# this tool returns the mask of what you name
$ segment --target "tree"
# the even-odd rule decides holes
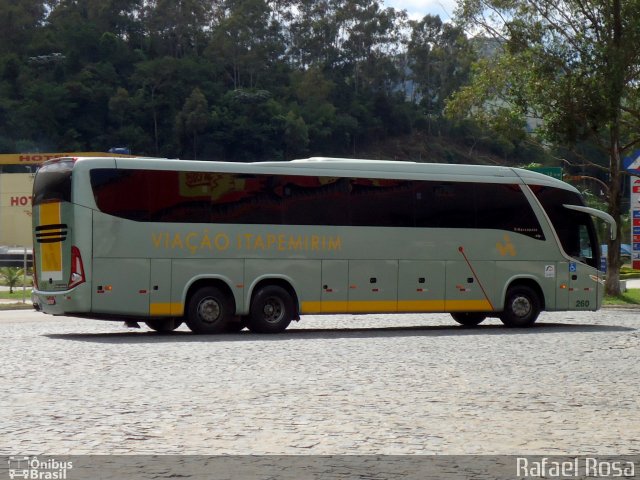
[[[442,21],[439,16],[426,15],[421,21],[410,21],[411,34],[407,47],[408,64],[417,95],[415,99],[419,101],[426,112],[428,119],[442,115],[446,99],[468,81],[471,63],[474,58],[470,44],[466,37],[462,28]],[[429,120],[429,130],[432,125]]]
[[[340,29],[339,40],[339,50],[341,54],[341,59],[351,73],[351,82],[357,93],[361,85],[372,88],[376,91],[390,92],[394,84],[400,78],[393,62],[386,62],[385,59],[396,56],[400,42],[400,33],[397,20],[404,20],[404,15],[398,13],[392,8],[381,9],[381,3],[376,0],[343,0],[338,2],[336,17]]]
[[[161,55],[169,55],[177,58],[192,54],[199,54],[204,46],[204,33],[210,25],[212,2],[201,0],[147,0],[145,14],[145,25],[154,48]]]
[[[219,12],[218,23],[213,33],[207,52],[218,62],[222,62],[234,89],[243,88],[257,88],[263,76],[268,74],[269,69],[275,64],[284,52],[285,47],[281,34],[281,28],[276,18],[272,16],[269,6],[264,0],[226,0],[224,9]]]
[[[291,63],[303,70],[308,67],[325,68],[333,68],[338,61],[339,56],[338,35],[338,27],[336,17],[335,1],[329,0],[297,0],[298,15],[293,19],[290,27],[291,35],[291,41],[289,47],[289,55]]]
[[[285,114],[281,104],[274,99],[269,91],[263,90],[252,90],[236,89],[228,92],[213,109],[212,118],[212,128],[214,135],[226,158],[238,161],[252,161],[279,160],[283,159],[284,143]]]
[[[45,18],[45,2],[38,0],[0,0],[0,55],[9,52],[17,53],[25,51],[35,31],[36,26]]]
[[[284,136],[285,152],[285,159],[289,160],[298,155],[302,155],[306,153],[309,140],[308,128],[303,118],[297,115],[293,111],[289,111],[285,118]]]
[[[176,121],[176,125],[179,132],[186,136],[190,136],[193,142],[193,158],[197,160],[197,142],[198,134],[205,130],[210,121],[210,114],[207,100],[201,90],[196,87],[186,101],[181,111],[177,116]]]
[[[2,267],[0,270],[0,276],[4,281],[9,288],[10,289],[9,293],[12,294],[14,289],[20,282],[24,274],[24,270],[20,268],[14,267]]]
[[[155,155],[160,155],[160,123],[162,119],[161,111],[167,108],[168,99],[162,94],[174,87],[173,83],[180,61],[170,57],[166,57],[143,62],[137,64],[136,72],[132,79],[141,86],[137,92],[139,96],[146,100],[143,103],[147,109],[151,109],[153,133],[155,149]]]
[[[299,114],[305,122],[311,151],[320,151],[328,149],[328,143],[335,127],[336,113],[336,108],[330,100],[334,86],[333,82],[327,80],[320,70],[316,68],[310,68],[303,72],[295,72],[292,78],[292,91]]]
[[[458,93],[450,108],[501,115],[532,116],[543,120],[535,132],[541,140],[564,145],[574,145],[580,141],[590,140],[600,147],[602,155],[607,158],[609,179],[608,210],[618,224],[616,241],[609,241],[608,255],[609,267],[606,289],[609,294],[619,295],[620,225],[621,184],[623,179],[621,160],[625,153],[640,142],[640,111],[629,107],[637,102],[637,83],[640,71],[640,3],[632,0],[462,0],[457,15],[470,28],[479,29],[499,40],[495,56],[486,59],[478,65],[473,84]],[[633,123],[633,129],[625,130],[624,124]]]

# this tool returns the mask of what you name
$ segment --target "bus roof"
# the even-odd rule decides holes
[[[533,185],[551,186],[568,190],[577,191],[574,187],[562,181],[540,173],[514,167],[456,164],[422,163],[402,161],[314,157],[289,161],[258,162],[248,163],[187,160],[146,157],[125,158],[108,157],[74,157],[75,168],[138,168],[154,170],[179,170],[199,172],[216,171],[234,173],[244,173],[296,175],[343,176],[365,176],[379,178],[390,178],[420,180],[434,179],[445,181],[488,181],[492,183],[522,183]]]

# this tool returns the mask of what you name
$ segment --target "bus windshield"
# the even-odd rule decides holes
[[[74,160],[63,160],[46,164],[38,170],[34,181],[33,194],[33,205],[38,205],[53,201],[71,201],[71,178]]]
[[[560,241],[562,248],[566,254],[579,261],[594,267],[598,267],[599,257],[598,251],[599,247],[592,219],[587,213],[570,209],[565,205],[585,206],[579,194],[567,190],[550,187],[531,187],[547,213]]]

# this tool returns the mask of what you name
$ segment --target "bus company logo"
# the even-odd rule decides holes
[[[17,479],[42,480],[63,480],[67,479],[67,471],[73,469],[73,462],[69,461],[60,461],[53,458],[44,460],[40,459],[36,456],[32,457],[26,456],[10,456],[8,460],[9,470],[9,476],[10,480]]]
[[[515,258],[516,254],[516,250],[515,247],[511,241],[509,235],[505,235],[503,238],[505,243],[497,242],[496,247],[501,256],[509,255]]]
[[[184,233],[176,232],[151,232],[151,244],[157,249],[189,251],[192,255],[205,251],[217,251],[222,252],[235,249],[236,251],[321,252],[337,252],[342,250],[342,236],[285,234],[275,233],[254,234],[250,233],[238,234],[234,237],[223,232],[216,233],[205,229],[201,231],[193,231]]]

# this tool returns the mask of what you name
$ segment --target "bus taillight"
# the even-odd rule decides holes
[[[68,289],[75,287],[80,284],[86,281],[85,277],[85,273],[82,260],[81,254],[79,250],[76,246],[71,246],[71,272],[70,279],[68,285]]]

